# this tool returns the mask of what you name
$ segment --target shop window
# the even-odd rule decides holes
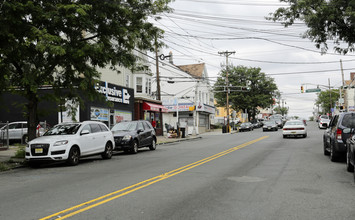
[[[206,116],[204,115],[200,115],[199,118],[199,126],[204,127],[206,126]]]
[[[142,93],[143,91],[143,81],[142,77],[136,77],[136,93]]]

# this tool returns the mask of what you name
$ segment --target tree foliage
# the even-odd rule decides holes
[[[228,77],[230,93],[229,94],[229,103],[232,109],[238,111],[242,110],[244,112],[247,108],[249,119],[254,118],[258,112],[256,107],[266,108],[273,104],[273,99],[274,95],[277,90],[277,87],[272,78],[266,76],[265,73],[262,73],[260,68],[250,68],[242,66],[228,66]],[[215,93],[215,97],[218,106],[226,106],[226,93],[227,89],[226,84],[226,69],[223,69],[219,74],[217,81],[214,86]],[[247,87],[248,87],[248,90],[241,90]]]
[[[328,90],[319,92],[317,95],[316,103],[315,104],[320,106],[322,109],[322,114],[331,113],[331,108],[334,108],[335,103],[337,102],[340,96],[339,94],[339,90],[337,89],[331,89],[333,90]]]
[[[288,3],[290,7],[282,7],[276,10],[269,19],[276,21],[281,21],[285,27],[292,25],[297,21],[303,21],[309,29],[304,33],[304,37],[311,39],[315,44],[318,49],[321,48],[322,52],[326,52],[328,48],[327,40],[332,40],[335,45],[334,49],[340,53],[354,52],[355,34],[355,1],[333,0],[279,0],[282,2]]]
[[[82,91],[87,98],[93,99],[99,97],[94,88],[95,81],[101,76],[96,67],[108,67],[114,69],[119,65],[129,68],[133,68],[137,58],[131,53],[135,49],[148,50],[153,49],[154,37],[161,37],[162,32],[150,22],[149,18],[162,12],[169,11],[168,3],[173,0],[149,0],[145,1],[135,0],[58,0],[52,1],[34,0],[30,1],[24,0],[7,0],[0,3],[0,92],[7,92],[19,94],[28,100],[25,104],[29,127],[29,139],[35,138],[35,129],[38,122],[37,109],[38,103],[43,99],[49,99],[39,95],[38,90],[46,86],[53,88],[54,94],[51,98],[59,101],[60,99],[78,97],[78,93]],[[63,90],[69,91],[64,95]]]
[[[286,107],[282,107],[278,106],[273,109],[276,114],[281,114],[283,116],[288,114],[288,108]]]

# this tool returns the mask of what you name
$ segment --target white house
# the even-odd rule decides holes
[[[159,69],[160,81],[161,99],[164,106],[168,109],[168,113],[163,113],[163,118],[164,124],[172,126],[176,128],[178,123],[180,127],[185,127],[188,134],[197,134],[205,132],[210,129],[211,120],[213,119],[215,111],[213,100],[214,98],[211,86],[208,79],[208,75],[205,63],[185,65],[173,65],[172,53],[171,52],[169,62],[164,61],[160,61]],[[156,80],[152,84],[152,89],[155,93],[157,84]]]

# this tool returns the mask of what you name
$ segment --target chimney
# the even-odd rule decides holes
[[[169,63],[173,64],[173,55],[171,50],[169,53]],[[354,72],[354,74],[355,74],[355,73]]]

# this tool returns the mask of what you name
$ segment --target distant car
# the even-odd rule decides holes
[[[329,145],[327,145],[325,150],[329,152],[324,154],[329,154],[331,162],[332,161],[337,161],[345,158],[347,152],[346,141],[350,136],[350,133],[344,132],[343,131],[344,129],[349,128],[355,128],[355,113],[353,112],[344,112],[334,116],[330,123],[329,128]]]
[[[248,122],[244,122],[246,123],[242,123],[239,128],[239,131],[242,131],[240,132],[245,131],[251,131],[253,130],[253,126],[252,123]]]
[[[274,120],[270,120],[272,121],[264,121],[263,127],[263,131],[276,131],[278,130],[278,126]]]
[[[115,144],[115,150],[122,150],[125,152],[138,153],[138,148],[147,147],[151,150],[156,150],[156,142],[157,140],[155,131],[152,125],[148,121],[142,120],[136,120],[138,121],[121,122],[115,125],[111,130],[114,136]]]
[[[329,126],[330,120],[328,116],[324,115],[325,116],[321,116],[319,119],[318,127],[321,128],[319,129],[325,128]]]
[[[303,121],[299,120],[291,120],[286,122],[283,128],[283,138],[289,137],[291,136],[295,137],[300,136],[305,137],[303,138],[307,137],[307,131],[306,126],[305,126]]]
[[[104,123],[92,121],[85,121],[83,122],[61,123],[48,130],[44,135],[29,142],[26,147],[26,160],[32,165],[38,165],[38,163],[45,161],[65,161],[70,165],[77,165],[81,157],[89,156],[97,154],[101,154],[103,159],[111,159],[114,145],[114,141],[112,133]]]

